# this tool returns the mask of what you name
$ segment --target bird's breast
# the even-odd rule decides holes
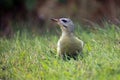
[[[81,40],[79,40],[74,37],[61,37],[59,41],[58,42],[59,46],[58,46],[60,49],[62,54],[66,53],[67,54],[75,53],[81,51],[82,49],[82,45],[80,41]]]

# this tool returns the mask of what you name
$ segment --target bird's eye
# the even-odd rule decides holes
[[[65,23],[68,21],[66,20],[61,20]]]

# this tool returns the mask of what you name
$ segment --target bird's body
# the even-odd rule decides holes
[[[60,38],[57,45],[57,51],[58,55],[63,56],[67,55],[73,57],[71,56],[76,56],[78,53],[82,51],[83,45],[83,41],[80,40],[72,34],[67,35],[65,34],[66,35],[63,34]]]
[[[55,21],[60,25],[62,32],[62,34],[59,40],[58,41],[57,48],[57,52],[59,56],[64,57],[64,56],[75,57],[81,52],[82,52],[83,46],[83,41],[79,39],[76,37],[75,38],[74,31],[74,25],[70,19],[66,18],[61,18],[57,20],[55,18],[54,21]]]

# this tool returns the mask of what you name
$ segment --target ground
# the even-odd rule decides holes
[[[43,35],[37,35],[33,34],[26,30],[21,31],[23,32],[17,31],[16,32],[13,38],[9,39],[5,38],[0,38],[0,79],[3,80],[119,80],[120,78],[120,29],[116,29],[114,25],[106,25],[106,28],[97,28],[93,30],[91,29],[87,29],[89,30],[84,29],[78,24],[75,31],[76,36],[83,40],[85,44],[84,47],[83,53],[83,57],[79,56],[78,55],[78,60],[73,60],[73,59],[66,61],[63,60],[57,57],[56,56],[56,44],[59,37],[57,34],[51,33],[49,32]]]

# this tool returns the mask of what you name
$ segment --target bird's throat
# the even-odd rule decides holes
[[[74,36],[74,33],[72,32],[62,31],[62,35],[60,36],[65,37],[70,36]]]

